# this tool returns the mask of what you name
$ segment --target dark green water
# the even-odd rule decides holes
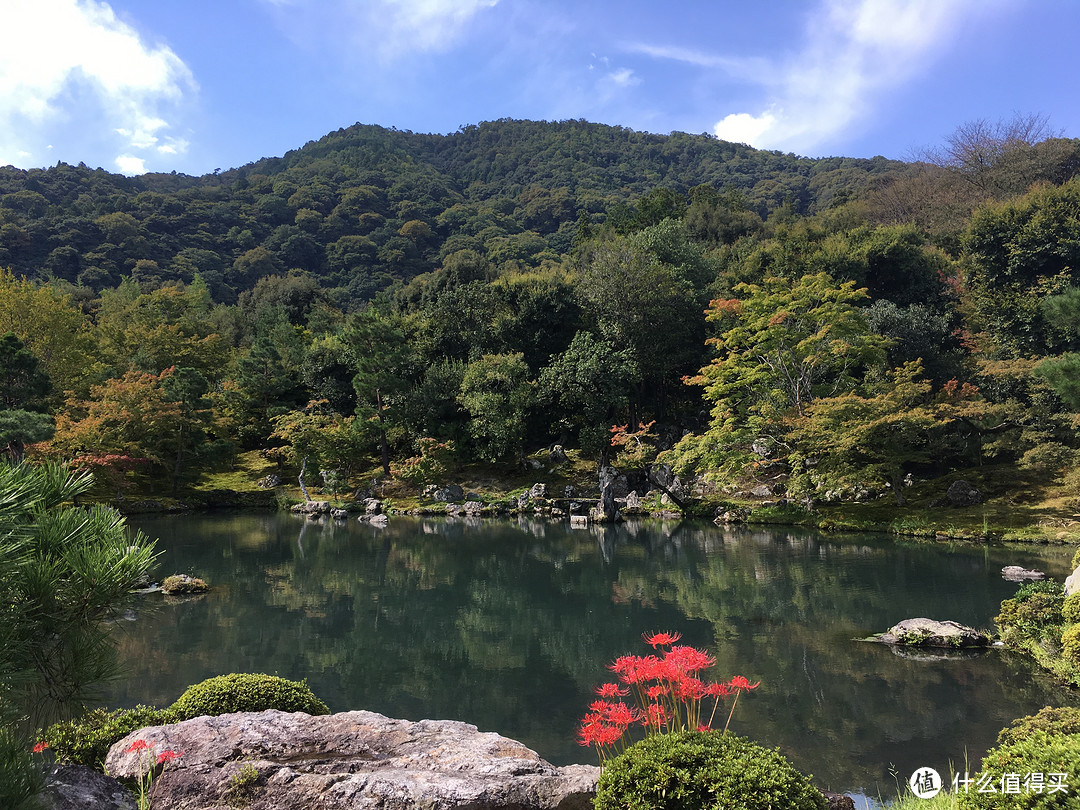
[[[642,631],[673,630],[717,656],[716,679],[742,674],[763,685],[738,704],[733,730],[780,749],[823,788],[889,798],[916,766],[974,768],[1003,725],[1048,704],[1077,703],[1076,695],[1058,687],[1025,661],[996,650],[970,658],[903,658],[885,646],[853,641],[908,617],[925,616],[990,628],[999,603],[1017,589],[999,576],[1003,564],[1035,565],[1062,579],[1069,559],[1065,553],[911,545],[869,536],[841,538],[787,529],[720,529],[707,524],[644,524],[574,531],[559,523],[393,519],[385,530],[358,523],[309,522],[287,514],[242,513],[138,519],[131,524],[160,539],[161,573],[190,572],[213,584],[210,594],[182,602],[146,596],[135,620],[119,625],[120,648],[129,677],[111,690],[109,705],[170,704],[190,683],[234,671],[265,672],[307,682],[335,711],[361,708],[409,719],[456,719],[523,741],[554,763],[593,762],[592,753],[574,743],[575,726],[612,659],[627,652],[645,654]]]

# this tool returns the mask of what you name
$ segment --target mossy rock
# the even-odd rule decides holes
[[[330,710],[325,703],[316,697],[304,681],[290,681],[279,677],[262,674],[233,673],[228,675],[218,676],[189,687],[170,709],[178,719],[186,719],[206,715],[217,715],[235,712],[254,712],[274,709],[286,712],[303,712],[313,715],[329,714]]]
[[[162,583],[161,590],[167,595],[183,595],[204,593],[209,590],[208,584],[202,579],[184,574],[178,574],[167,577]]]
[[[703,732],[685,732],[652,736],[632,746],[607,764],[598,781],[594,810],[673,810],[694,809],[761,810],[780,808],[787,810],[823,810],[827,805],[821,793],[776,750],[765,748],[747,739],[715,731]]]

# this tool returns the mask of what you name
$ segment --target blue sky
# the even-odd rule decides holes
[[[452,132],[462,125],[505,117],[539,120],[584,119],[658,133],[682,130],[809,156],[909,157],[915,149],[935,145],[962,123],[983,119],[993,122],[1021,114],[1046,115],[1053,130],[1080,137],[1080,96],[1075,83],[1075,38],[1080,29],[1080,2],[1069,0],[508,0],[0,0],[0,163],[25,168],[67,162],[135,174],[145,171],[209,172],[280,154],[356,121],[422,132]]]

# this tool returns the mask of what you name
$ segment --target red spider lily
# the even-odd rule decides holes
[[[138,739],[132,743],[127,752],[128,753],[140,752],[149,749],[150,747],[144,740]]]
[[[666,710],[662,705],[655,704],[651,704],[646,707],[646,713],[642,719],[643,725],[657,729],[667,724],[668,714]]]
[[[659,632],[651,634],[647,632],[643,634],[644,641],[655,649],[661,646],[666,646],[675,644],[681,638],[681,634],[677,632],[672,633],[664,632]]]
[[[686,646],[678,646],[672,648],[665,657],[665,661],[676,667],[682,672],[694,672],[711,667],[715,664],[715,659],[698,649]]]
[[[624,703],[619,703],[610,705],[607,713],[607,719],[610,723],[625,728],[638,720],[640,713],[636,710],[631,708]]]
[[[629,690],[621,687],[615,683],[606,683],[595,689],[596,694],[604,698],[610,698],[628,696]]]
[[[182,752],[177,752],[170,749],[166,749],[157,755],[157,762],[159,765],[171,762],[180,757]]]
[[[727,683],[721,682],[714,683],[711,683],[706,686],[706,694],[710,696],[722,698],[731,694],[732,690]]]
[[[44,741],[39,741],[33,746],[32,751],[34,753],[40,753],[49,747],[49,743]]]
[[[729,684],[730,688],[733,690],[742,690],[749,691],[755,689],[760,685],[760,681],[751,684],[747,678],[743,676],[733,676]]]
[[[607,667],[617,675],[618,683],[605,683],[594,690],[603,700],[593,700],[577,731],[579,744],[596,746],[602,766],[608,756],[633,743],[635,734],[630,727],[640,724],[647,736],[687,730],[710,731],[720,700],[735,695],[724,728],[726,734],[740,693],[758,688],[760,682],[751,683],[745,676],[733,676],[730,681],[707,682],[696,674],[715,666],[716,660],[704,651],[693,647],[675,645],[681,637],[677,632],[644,633],[642,639],[655,649],[671,647],[660,655],[622,655]],[[714,704],[706,723],[702,711],[701,700],[708,697],[714,698]],[[632,694],[636,697],[638,708],[615,699]]]

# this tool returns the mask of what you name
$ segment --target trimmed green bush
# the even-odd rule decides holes
[[[149,726],[168,724],[176,720],[171,710],[141,705],[132,709],[108,710],[100,708],[92,709],[80,718],[54,724],[39,733],[39,739],[47,743],[58,762],[78,764],[101,770],[110,747],[133,731]]]
[[[1080,624],[1073,624],[1065,630],[1061,637],[1062,651],[1062,656],[1071,663],[1080,665]]]
[[[980,792],[974,784],[958,791],[958,807],[966,810],[1080,810],[1080,793],[1077,789],[1076,779],[1080,771],[1080,745],[1075,735],[1051,733],[1041,730],[1032,730],[1022,739],[991,749],[983,760],[978,773],[980,780],[985,773],[989,785],[995,786],[998,792]],[[1025,787],[1024,780],[1027,774],[1042,774],[1045,784],[1041,793]],[[1007,775],[1017,775],[1019,783],[1018,790],[1002,793],[1002,779]],[[1051,774],[1065,774],[1061,781],[1067,786],[1067,792],[1049,792],[1054,778]]]
[[[1080,622],[1080,591],[1065,598],[1062,609],[1062,614],[1065,621],[1071,624]]]
[[[1025,586],[1018,591],[1016,596],[1001,603],[1000,614],[994,619],[1000,627],[1013,627],[1038,637],[1044,637],[1052,628],[1059,628],[1065,623],[1062,611],[1064,603],[1064,596],[1058,583],[1050,583],[1054,588],[1046,587],[1047,583],[1040,582]],[[1061,631],[1057,629],[1052,634],[1056,637]]]
[[[633,745],[606,765],[597,785],[595,810],[752,810],[783,808],[787,810],[819,810],[827,806],[822,794],[776,750],[767,749],[747,739],[714,731],[655,735]]]
[[[1026,716],[1018,719],[1000,732],[997,740],[998,746],[1020,742],[1034,732],[1044,732],[1048,734],[1075,735],[1080,733],[1080,707],[1048,707],[1042,709],[1034,715]]]
[[[313,694],[305,681],[297,682],[270,675],[260,674],[233,673],[228,675],[218,676],[189,687],[170,709],[181,720],[204,715],[217,715],[234,712],[250,712],[274,709],[287,712],[303,712],[313,715],[330,714],[328,706]]]
[[[1080,548],[1079,546],[1073,557],[1071,565],[1074,571],[1080,564]]]

